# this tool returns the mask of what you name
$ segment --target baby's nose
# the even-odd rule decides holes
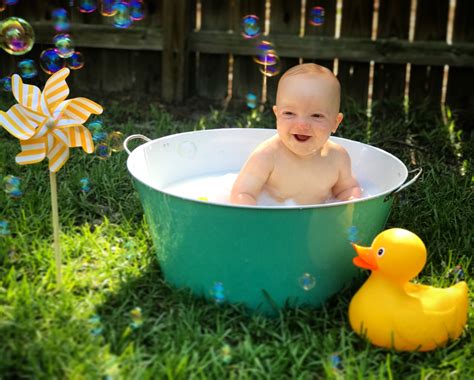
[[[298,117],[297,123],[298,127],[304,130],[306,129],[310,129],[310,122],[305,118],[300,117],[299,119]]]

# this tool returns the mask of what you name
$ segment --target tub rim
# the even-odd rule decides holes
[[[127,137],[124,141],[123,145],[125,150],[128,154],[127,163],[127,169],[133,179],[154,190],[172,197],[187,201],[209,205],[232,208],[240,208],[255,210],[261,209],[272,210],[291,210],[314,209],[341,206],[346,206],[352,204],[366,202],[383,196],[385,201],[389,200],[393,196],[416,181],[422,173],[422,169],[419,168],[409,171],[405,164],[397,157],[391,153],[372,145],[341,137],[331,136],[330,139],[334,141],[343,140],[373,149],[389,156],[401,165],[404,170],[399,183],[395,186],[382,192],[365,197],[348,201],[342,201],[319,204],[301,205],[283,205],[279,206],[259,205],[240,205],[195,199],[175,194],[156,187],[138,178],[133,173],[131,169],[131,163],[133,159],[133,154],[140,150],[152,145],[156,142],[172,138],[179,135],[186,135],[210,132],[224,130],[247,130],[247,128],[218,128],[214,129],[180,132],[160,137],[155,139],[151,139],[146,136],[139,134],[134,134]],[[136,139],[147,141],[131,151],[128,147],[128,143]],[[260,128],[253,128],[250,130],[273,131],[276,133],[276,129]],[[407,181],[409,173],[415,173],[413,178]]]

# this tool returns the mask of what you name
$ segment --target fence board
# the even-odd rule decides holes
[[[362,38],[370,38],[371,32],[373,5],[373,0],[349,1],[345,0],[343,4],[342,16],[341,37]],[[355,100],[363,106],[367,103],[369,68],[369,63],[360,63],[352,61],[339,61],[339,73],[338,77],[341,83],[342,91],[342,97],[349,97]]]
[[[474,121],[474,94],[472,90],[474,87],[474,68],[450,67],[449,77],[446,102],[452,110],[456,117],[460,127],[467,131],[473,129]],[[472,26],[472,16],[474,13],[474,2],[471,0],[457,0],[457,6],[455,18],[455,23],[453,33],[453,42],[474,42],[474,29]]]
[[[379,18],[377,38],[396,38],[402,40],[408,40],[409,24],[410,12],[409,14],[410,4],[410,0],[400,0],[395,2],[391,1],[381,1],[379,11]],[[402,101],[404,94],[406,71],[406,64],[382,64],[376,63],[374,67],[374,77],[373,98],[378,100],[387,99]]]

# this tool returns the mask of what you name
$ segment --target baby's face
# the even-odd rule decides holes
[[[310,156],[320,151],[328,139],[331,133],[335,132],[342,119],[342,114],[338,112],[336,100],[337,94],[337,89],[333,78],[311,73],[305,73],[284,78],[279,85],[277,97],[277,103],[274,109],[277,120],[277,131],[282,141],[287,148],[298,156]]]

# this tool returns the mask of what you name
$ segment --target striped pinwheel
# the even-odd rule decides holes
[[[49,161],[51,192],[52,215],[57,285],[61,287],[61,257],[59,239],[59,220],[57,195],[56,172],[65,164],[69,157],[69,148],[82,147],[85,152],[91,153],[95,150],[91,134],[87,128],[82,125],[92,114],[100,114],[103,110],[101,106],[86,98],[76,98],[65,100],[69,94],[69,89],[65,80],[70,73],[69,69],[65,68],[54,74],[48,79],[42,92],[36,86],[24,84],[19,75],[12,75],[12,92],[18,103],[14,105],[6,112],[0,111],[0,123],[7,131],[20,140],[21,151],[16,157],[16,163],[23,165],[37,163],[47,157]]]
[[[12,76],[12,92],[18,103],[13,106],[6,112],[0,111],[0,123],[7,131],[20,140],[21,152],[16,157],[16,162],[21,165],[37,163],[48,157],[49,161],[49,168],[50,172],[56,172],[65,164],[69,157],[69,148],[81,146],[86,153],[92,153],[94,149],[92,137],[88,129],[82,125],[92,114],[102,114],[102,107],[89,99],[81,97],[65,100],[69,94],[69,89],[65,80],[69,73],[69,69],[65,68],[54,74],[48,79],[42,92],[35,86],[23,83],[20,76],[16,74]]]

